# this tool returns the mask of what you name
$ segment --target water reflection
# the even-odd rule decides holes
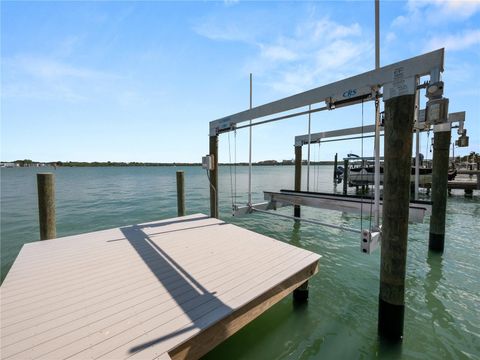
[[[293,224],[293,226],[290,239],[291,239],[290,243],[295,246],[301,246],[301,222],[299,221],[295,221]]]
[[[431,324],[433,332],[438,334],[447,329],[456,338],[460,338],[461,336],[455,327],[455,320],[446,308],[443,301],[444,297],[442,294],[441,284],[444,279],[443,274],[443,256],[440,254],[430,252],[427,259],[427,263],[429,268],[424,284],[425,295],[427,307],[431,315]],[[462,355],[454,349],[449,347],[447,342],[438,340],[438,338],[434,338],[438,349],[443,349],[449,356]]]

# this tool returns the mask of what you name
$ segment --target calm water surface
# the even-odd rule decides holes
[[[231,184],[235,185],[235,176],[230,177],[230,169],[222,166],[219,179],[221,215],[222,219],[286,242],[321,254],[320,270],[310,283],[310,302],[308,306],[294,307],[289,296],[206,356],[207,359],[359,359],[382,358],[427,359],[480,359],[480,203],[478,192],[472,200],[457,196],[449,198],[447,219],[446,250],[443,256],[428,255],[428,218],[421,224],[410,224],[409,231],[405,326],[405,338],[401,347],[382,346],[378,343],[376,331],[380,254],[365,255],[359,252],[359,238],[354,234],[307,224],[296,226],[290,221],[263,214],[256,214],[241,218],[231,218],[230,213],[232,197]],[[64,236],[176,216],[175,171],[180,168],[166,167],[136,168],[60,168],[55,170],[57,205],[57,235]],[[2,281],[24,242],[38,241],[38,227],[35,173],[46,169],[19,168],[1,170],[1,277]],[[262,191],[293,187],[293,167],[253,167],[254,200],[262,201]],[[204,170],[198,167],[181,168],[186,172],[187,213],[209,213],[208,183]],[[361,228],[361,217],[336,212],[304,208],[302,215],[328,222]],[[331,167],[318,167],[312,170],[312,190],[333,191]],[[247,168],[238,167],[236,171],[236,188],[237,202],[246,203]],[[289,214],[292,210],[285,208],[280,211]],[[364,227],[368,226],[368,219],[363,218]]]

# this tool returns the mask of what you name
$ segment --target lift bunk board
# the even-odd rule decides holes
[[[316,192],[299,191],[289,190],[280,190],[280,192],[274,192],[264,191],[264,199],[267,200],[267,209],[274,209],[288,205],[296,205],[333,210],[352,213],[368,213],[370,207],[373,207],[373,199],[355,195],[345,195]],[[411,201],[409,208],[409,222],[423,222],[424,216],[431,213],[431,202],[425,201]],[[380,214],[382,211],[382,202],[380,202]]]

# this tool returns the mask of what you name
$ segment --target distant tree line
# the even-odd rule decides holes
[[[64,161],[42,162],[35,161],[28,159],[21,160],[15,160],[14,163],[21,167],[45,166],[64,167],[130,167],[135,166],[142,167],[165,166],[201,166],[201,163],[178,162],[168,163],[146,162],[116,162],[112,161],[100,162]],[[264,160],[251,164],[254,166],[263,166],[268,165],[272,166],[293,165],[295,161],[291,160],[284,160],[280,161],[272,160]],[[313,162],[312,160],[311,165],[333,165],[333,161],[321,161]],[[238,166],[248,166],[248,162],[239,162],[234,164],[226,163],[220,163],[221,166],[235,165]],[[307,160],[303,160],[301,164],[305,165],[307,164]]]

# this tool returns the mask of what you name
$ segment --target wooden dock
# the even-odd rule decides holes
[[[0,354],[2,359],[94,359],[99,358],[116,359],[125,358],[154,359],[196,359],[203,355],[257,317],[274,304],[286,296],[317,272],[319,255],[201,214],[194,215],[26,244],[22,249],[1,287],[1,341]]]

